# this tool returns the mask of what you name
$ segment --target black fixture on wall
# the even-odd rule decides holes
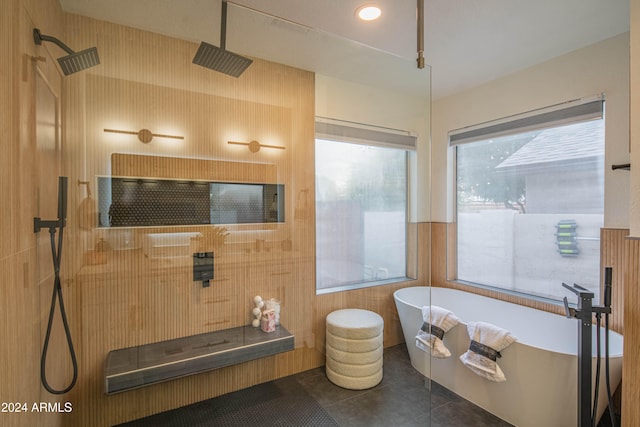
[[[66,225],[67,203],[67,190],[68,178],[64,176],[60,176],[58,180],[58,218],[55,220],[44,220],[39,217],[34,217],[34,233],[38,233],[44,228],[48,228],[50,235],[50,240],[54,271],[54,284],[48,320],[41,357],[40,373],[42,386],[51,394],[64,394],[70,391],[74,387],[78,377],[78,366],[69,326],[64,305],[60,275],[60,271],[63,239],[63,232]],[[62,389],[55,389],[48,382],[46,375],[46,363],[56,305],[57,301],[60,309],[60,316],[62,320],[65,334],[73,368],[73,376],[68,386]],[[57,246],[56,243],[56,232],[58,235]]]
[[[210,280],[214,280],[214,256],[213,252],[197,252],[193,254],[193,281],[202,281],[202,287],[210,287]]]
[[[100,64],[98,53],[96,47],[89,48],[78,52],[74,51],[61,41],[54,37],[41,34],[40,30],[34,27],[33,32],[33,37],[36,45],[41,45],[43,41],[52,42],[64,50],[68,55],[58,58],[58,62],[64,74],[69,75]]]
[[[612,170],[625,170],[630,171],[631,167],[630,163],[625,163],[627,164],[616,164],[612,165]]]

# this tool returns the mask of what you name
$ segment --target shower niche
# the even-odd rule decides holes
[[[220,160],[171,157],[118,153],[111,153],[111,176],[97,176],[98,202],[98,227],[150,227],[266,223],[285,223],[285,184],[277,183],[278,172],[275,164],[225,161]]]
[[[231,224],[268,223],[281,223],[285,221],[285,188],[283,184],[216,182],[194,180],[126,177],[98,177],[98,227],[120,227]]]

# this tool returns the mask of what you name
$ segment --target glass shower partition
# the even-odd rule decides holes
[[[406,334],[402,335],[392,295],[399,288],[421,285],[428,289],[431,274],[430,177],[430,68],[418,69],[414,58],[402,58],[362,44],[231,3],[226,49],[255,59],[240,77],[232,77],[190,63],[196,43],[75,15],[69,17],[69,27],[91,35],[100,51],[102,65],[67,83],[65,106],[70,153],[65,159],[72,180],[86,182],[88,203],[82,203],[82,226],[76,230],[79,264],[82,372],[79,386],[96,394],[82,421],[87,425],[112,420],[117,405],[134,405],[123,397],[107,400],[95,379],[104,377],[103,364],[108,352],[138,347],[139,352],[161,348],[165,355],[147,354],[139,360],[159,360],[158,366],[180,359],[180,353],[199,358],[197,370],[207,370],[202,355],[219,345],[225,351],[256,337],[242,328],[262,328],[261,301],[279,308],[280,327],[288,332],[293,352],[267,363],[230,361],[228,368],[179,379],[185,392],[170,397],[172,407],[209,397],[324,365],[324,318],[338,308],[361,307],[381,313],[385,320],[385,346],[403,345]],[[318,118],[403,132],[415,136],[416,146],[407,151],[406,190],[405,274],[371,287],[319,294],[316,287],[315,124]],[[411,371],[427,390],[420,414],[430,414],[429,379]],[[276,351],[267,342],[264,357]],[[100,195],[98,202],[91,201],[91,190]],[[384,253],[384,242],[377,241],[378,252]],[[405,345],[416,347],[412,335]],[[184,339],[195,336],[205,339],[192,341]]]

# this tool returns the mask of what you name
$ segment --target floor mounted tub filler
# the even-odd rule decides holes
[[[519,427],[538,426],[575,427],[577,423],[577,327],[574,319],[458,290],[435,287],[408,287],[394,292],[394,298],[413,367],[423,375],[504,420]],[[469,347],[469,338],[466,328],[466,322],[485,321],[509,331],[517,338],[516,342],[503,350],[498,363],[505,375],[507,381],[498,383],[482,378],[463,365],[459,358]],[[415,346],[415,337],[423,322],[421,308],[431,303],[434,305],[449,310],[459,317],[462,322],[446,333],[443,342],[453,355],[443,360],[431,356]],[[612,393],[621,381],[623,340],[620,334],[609,332],[610,381]],[[598,404],[598,419],[607,407],[604,359],[602,359]],[[593,349],[593,376],[595,379],[596,347],[594,342]],[[601,353],[604,357],[604,329],[601,333]]]

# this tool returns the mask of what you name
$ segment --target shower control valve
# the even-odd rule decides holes
[[[40,232],[42,228],[49,228],[50,231],[54,231],[58,228],[64,228],[66,225],[66,219],[63,218],[55,220],[43,220],[38,217],[34,217],[34,233]]]

